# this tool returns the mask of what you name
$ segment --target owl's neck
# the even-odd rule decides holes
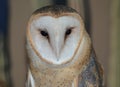
[[[30,61],[30,69],[28,79],[32,79],[32,82],[29,82],[35,85],[30,87],[72,87],[72,84],[75,77],[77,77],[86,66],[86,65],[88,62],[90,57],[91,49],[91,42],[88,35],[87,34],[83,34],[85,35],[82,40],[81,44],[76,57],[78,57],[71,65],[61,68],[52,68],[46,67],[46,66],[41,64],[41,65],[36,68],[36,67],[33,61]]]

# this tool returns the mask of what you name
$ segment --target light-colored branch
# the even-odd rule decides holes
[[[110,72],[108,78],[109,76],[108,81],[108,85],[109,83],[108,87],[120,87],[120,0],[111,0],[111,53],[110,68]]]

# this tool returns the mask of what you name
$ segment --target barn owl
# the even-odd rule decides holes
[[[58,5],[56,6],[47,6],[36,10],[32,15],[28,23],[27,30],[27,50],[29,58],[28,76],[27,77],[26,87],[103,87],[103,72],[101,66],[97,61],[94,51],[92,47],[91,40],[88,34],[85,29],[83,20],[77,11],[69,7]]]

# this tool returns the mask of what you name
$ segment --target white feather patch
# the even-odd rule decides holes
[[[31,23],[30,32],[33,42],[34,47],[42,57],[43,58],[48,61],[52,62],[53,64],[57,64],[59,65],[65,62],[70,60],[73,56],[75,51],[77,48],[78,44],[80,40],[81,29],[80,28],[81,25],[79,20],[71,16],[63,16],[58,18],[54,18],[50,16],[45,16],[41,17],[35,20]],[[71,28],[69,27],[74,27],[74,29],[72,29],[72,33],[68,36],[66,40],[65,39],[65,33],[68,28]],[[41,35],[40,31],[44,31],[48,32],[49,38],[49,40],[43,36]]]
[[[35,87],[34,79],[33,79],[30,69],[28,72],[28,79],[27,80],[26,87]]]

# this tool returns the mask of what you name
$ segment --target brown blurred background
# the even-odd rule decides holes
[[[119,76],[119,66],[120,62],[118,58],[120,50],[120,43],[119,45],[120,40],[118,39],[118,35],[120,32],[120,30],[118,30],[119,23],[120,21],[117,21],[117,17],[118,18],[120,19],[117,14],[119,14],[117,8],[119,7],[120,3],[120,1],[118,0],[89,0],[89,4],[89,9],[87,10],[91,12],[88,13],[88,21],[90,22],[87,27],[92,39],[93,45],[97,55],[98,59],[103,66],[104,67],[105,79],[105,87],[119,87],[119,79],[115,79]],[[9,30],[8,36],[9,40],[8,44],[11,63],[11,76],[12,82],[14,87],[24,87],[26,75],[26,59],[25,40],[26,28],[28,20],[34,10],[40,7],[53,4],[53,1],[56,1],[54,0],[10,0],[10,14],[9,19],[10,17],[9,23],[9,27],[8,32]],[[81,14],[84,19],[85,20],[86,20],[85,11],[85,3],[83,2],[84,0],[66,0],[67,1],[67,5],[76,9]],[[88,1],[88,0],[86,0],[84,1]]]

